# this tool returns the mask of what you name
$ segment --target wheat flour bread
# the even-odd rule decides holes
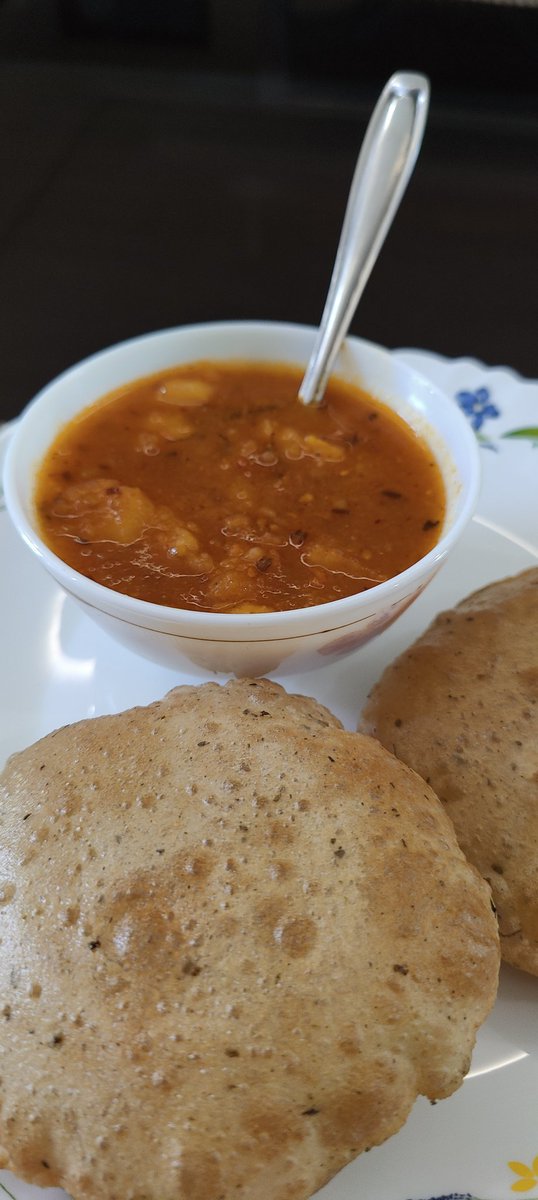
[[[493,1003],[498,974],[498,938],[488,887],[463,857],[448,819],[430,788],[372,739],[348,732],[319,704],[265,681],[238,681],[175,689],[162,702],[62,729],[11,759],[0,782],[2,1108],[0,1134],[12,1171],[29,1182],[61,1186],[79,1200],[305,1200],[355,1155],[399,1130],[417,1095],[446,1097],[463,1082],[478,1027]]]
[[[454,609],[441,614],[417,642],[388,667],[368,702],[360,725],[426,779],[440,798],[452,820],[462,849],[491,885],[498,914],[503,958],[509,963],[538,975],[538,567],[477,590]]]

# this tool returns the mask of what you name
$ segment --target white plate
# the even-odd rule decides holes
[[[499,995],[492,1014],[480,1032],[470,1074],[456,1095],[434,1106],[419,1099],[405,1127],[388,1142],[357,1159],[319,1193],[319,1200],[471,1200],[509,1200],[519,1193],[538,1198],[538,979],[503,967]],[[350,729],[354,728],[367,692],[386,664],[422,631],[436,613],[483,584],[522,570],[538,561],[538,382],[524,381],[509,370],[487,368],[473,360],[447,361],[421,351],[406,351],[401,355],[455,398],[467,412],[483,449],[483,481],[477,514],[452,557],[420,599],[386,633],[339,665],[284,680],[286,688],[313,695],[332,709]],[[49,579],[12,530],[6,513],[0,512],[0,559],[3,565],[0,598],[0,692],[1,698],[0,761],[61,724],[155,700],[179,682],[200,682],[201,675],[178,676],[174,671],[148,665],[114,643]],[[0,1187],[18,1200],[66,1197],[62,1191],[35,1189],[0,1171]]]

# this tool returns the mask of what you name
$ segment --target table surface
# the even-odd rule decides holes
[[[352,90],[292,81],[278,73],[213,73],[126,61],[100,63],[95,54],[88,61],[11,55],[0,62],[0,149],[3,168],[0,190],[0,275],[4,299],[0,335],[0,419],[13,418],[44,384],[78,359],[126,337],[177,324],[225,318],[269,318],[316,324],[320,318],[357,151],[377,93],[372,86]],[[538,180],[538,118],[530,97],[500,98],[438,94],[433,80],[430,120],[419,164],[352,324],[352,332],[389,346],[421,347],[448,356],[474,356],[491,365],[508,364],[527,377],[538,377],[536,314]]]

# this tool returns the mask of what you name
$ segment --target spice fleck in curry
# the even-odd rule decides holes
[[[297,398],[301,372],[283,365],[204,362],[174,369],[135,382],[98,401],[64,428],[47,454],[38,474],[35,500],[44,541],[70,566],[105,586],[150,602],[182,608],[233,613],[274,611],[313,606],[360,592],[396,575],[422,557],[439,540],[446,500],[441,474],[429,448],[396,414],[350,384],[332,379],[322,406],[303,406]]]

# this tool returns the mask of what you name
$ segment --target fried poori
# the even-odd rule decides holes
[[[361,727],[425,778],[443,802],[464,853],[490,884],[498,913],[502,956],[509,963],[538,976],[538,567],[475,591],[455,608],[439,615],[427,631],[385,671],[365,707]]]
[[[418,1095],[441,1098],[458,1088],[468,1068],[476,1031],[492,1006],[497,986],[498,938],[488,887],[464,858],[442,806],[421,779],[371,739],[349,732],[315,700],[289,695],[273,682],[244,681],[177,688],[159,703],[63,728],[10,759],[0,782],[1,971],[2,1137],[12,1171],[30,1183],[62,1187],[79,1200],[305,1200],[359,1153],[399,1130]]]

